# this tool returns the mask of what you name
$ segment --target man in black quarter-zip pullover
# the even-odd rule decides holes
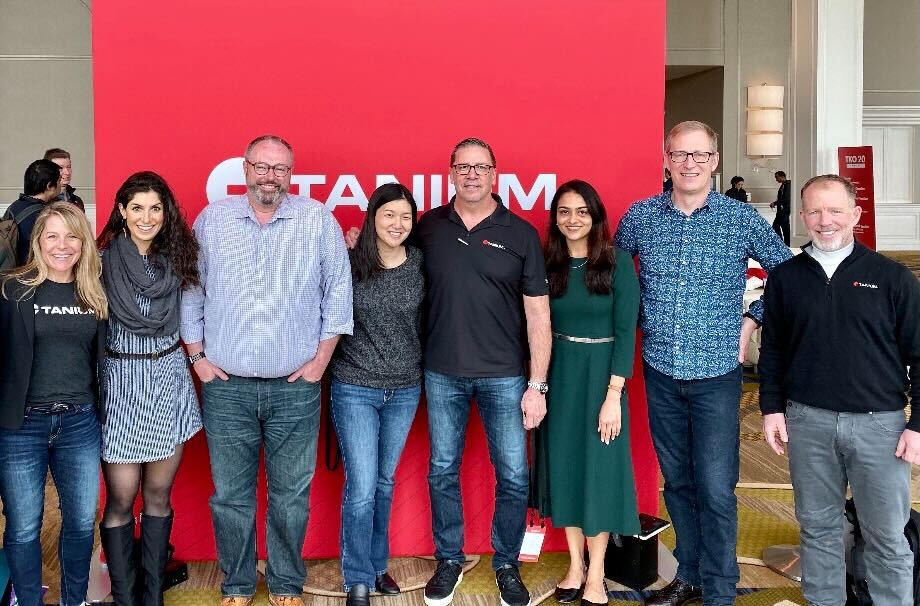
[[[920,282],[906,267],[854,242],[854,229],[862,211],[855,203],[855,189],[851,182],[834,174],[811,178],[801,189],[801,216],[812,239],[804,253],[778,266],[767,281],[760,365],[761,377],[760,401],[766,441],[778,455],[787,442],[797,518],[801,527],[802,591],[809,604],[845,603],[845,571],[843,535],[844,503],[849,482],[866,542],[865,557],[869,592],[875,605],[913,604],[913,556],[903,532],[910,513],[910,466],[920,461]],[[905,423],[906,394],[910,394],[912,414]]]

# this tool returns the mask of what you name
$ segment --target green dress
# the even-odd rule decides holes
[[[602,443],[597,428],[600,408],[605,398],[611,374],[626,377],[632,376],[639,298],[639,286],[632,259],[622,250],[616,248],[616,266],[612,279],[612,293],[608,295],[590,295],[584,281],[585,268],[577,266],[584,260],[574,258],[565,295],[550,300],[552,331],[570,336],[595,338],[616,337],[614,342],[589,344],[569,341],[554,337],[548,383],[547,416],[537,436],[537,505],[543,515],[550,518],[555,527],[580,527],[588,537],[604,531],[626,535],[638,534],[639,528],[634,478],[630,449],[628,403],[626,391],[621,396],[622,432],[608,444]]]

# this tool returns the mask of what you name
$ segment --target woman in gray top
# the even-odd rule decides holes
[[[395,471],[418,405],[422,375],[420,333],[424,285],[421,250],[406,243],[417,222],[417,207],[410,190],[393,182],[377,188],[370,198],[363,228],[351,255],[354,295],[354,335],[344,335],[332,360],[331,412],[342,454],[346,477],[343,497],[341,529],[341,563],[348,606],[369,606],[368,593],[373,590],[383,594],[399,594],[400,588],[386,572],[389,554],[388,531]]]

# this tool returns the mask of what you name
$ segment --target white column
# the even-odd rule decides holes
[[[838,146],[862,145],[863,83],[863,28],[864,0],[817,0],[816,91],[816,170],[818,174],[838,172],[837,151]]]

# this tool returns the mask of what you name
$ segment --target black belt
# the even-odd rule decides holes
[[[116,352],[107,348],[106,351],[107,356],[117,359],[127,359],[156,360],[169,354],[177,350],[180,346],[180,342],[178,341],[168,348],[159,352],[145,353],[134,353]]]
[[[27,405],[25,408],[25,414],[28,415],[40,414],[44,415],[53,414],[58,414],[75,410],[79,405],[65,402],[51,402],[32,405]]]

